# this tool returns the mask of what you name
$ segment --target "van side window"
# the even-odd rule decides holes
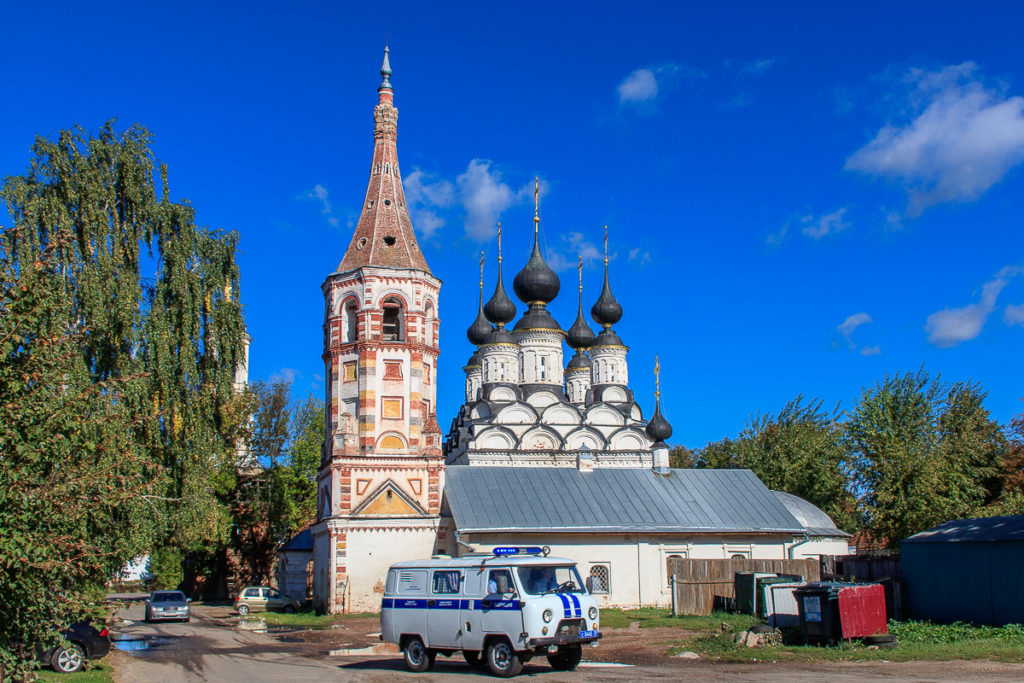
[[[396,586],[397,580],[397,572],[393,570],[388,572],[386,581],[385,594],[394,594]]]
[[[499,578],[503,578],[506,585],[509,591],[514,590],[514,584],[512,580],[511,572],[507,569],[499,569],[495,570],[491,570],[488,577],[487,594],[499,593]]]
[[[436,594],[455,594],[459,593],[460,583],[460,571],[435,571],[433,575],[432,592]]]
[[[425,592],[426,588],[427,573],[426,570],[403,570],[399,572],[399,584],[397,593],[400,595],[405,594],[421,594]]]

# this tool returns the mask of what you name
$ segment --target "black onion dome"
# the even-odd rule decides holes
[[[623,342],[614,331],[609,328],[606,328],[599,333],[593,345],[591,346],[624,346]]]
[[[464,367],[467,368],[480,367],[482,363],[480,356],[480,351],[476,350],[469,359]]]
[[[514,319],[517,311],[515,306],[504,290],[502,274],[499,263],[498,278],[494,293],[483,309],[484,314],[489,321],[496,324],[503,325]]]
[[[542,329],[553,330],[561,332],[561,328],[555,319],[551,315],[544,304],[538,304],[536,303],[529,306],[528,310],[516,324],[513,329],[517,331],[533,329]]]
[[[467,338],[473,345],[478,346],[484,343],[493,328],[485,316],[482,304],[482,294],[481,294],[477,317],[471,326],[467,329]]]
[[[660,405],[657,401],[654,414],[648,423],[645,430],[648,437],[656,442],[665,442],[673,433],[672,427],[662,415],[660,411]]]
[[[527,264],[514,278],[513,287],[516,296],[525,303],[531,304],[536,302],[549,303],[557,297],[560,289],[560,282],[558,276],[545,262],[540,252],[536,234],[535,235],[533,250]]]
[[[581,303],[578,311],[578,315],[572,326],[568,329],[567,334],[566,342],[572,349],[583,349],[588,348],[594,344],[596,338],[593,332],[589,327],[586,322],[582,312]]]
[[[622,318],[623,310],[621,306],[611,293],[608,276],[607,261],[605,268],[603,289],[597,301],[593,306],[591,310],[592,317],[597,323],[603,327],[609,327],[615,324]]]
[[[590,369],[593,367],[593,363],[591,359],[579,350],[578,350],[567,365],[567,370],[570,370],[579,368]]]

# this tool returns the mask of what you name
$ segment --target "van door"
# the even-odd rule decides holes
[[[483,640],[481,598],[484,594],[486,571],[476,568],[466,570],[464,577],[460,614],[461,612],[460,626],[462,630],[462,649],[478,651],[482,649]]]
[[[431,578],[431,589],[427,601],[427,628],[428,646],[432,648],[461,648],[460,613],[460,593],[462,581],[462,571],[457,569],[434,569]]]
[[[482,630],[485,636],[491,633],[499,633],[507,635],[514,644],[518,641],[519,635],[523,630],[522,609],[518,606],[521,595],[516,588],[511,569],[506,567],[488,569],[487,582],[484,588],[486,595],[481,602],[482,620]]]
[[[395,597],[391,600],[390,607],[394,610],[393,615],[395,622],[395,632],[399,637],[403,634],[414,634],[426,639],[427,635],[426,630],[428,577],[428,571],[424,569],[401,569],[398,573],[398,584]]]

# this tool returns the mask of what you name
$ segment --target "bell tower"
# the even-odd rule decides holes
[[[318,482],[318,508],[314,536],[314,606],[321,612],[379,609],[378,582],[391,562],[431,555],[436,541],[443,476],[440,431],[435,418],[439,320],[438,300],[441,281],[433,276],[417,242],[406,204],[397,154],[397,119],[388,53],[386,47],[374,116],[374,148],[368,184],[359,220],[340,265],[321,285],[325,302],[324,339],[326,430]]]

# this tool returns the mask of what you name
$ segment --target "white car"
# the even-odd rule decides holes
[[[381,612],[381,640],[398,644],[404,655],[406,666],[413,671],[427,671],[438,653],[448,656],[460,651],[470,665],[486,664],[494,675],[506,677],[518,675],[525,661],[544,654],[554,669],[572,672],[580,662],[583,644],[597,645],[599,612],[595,598],[587,592],[572,560],[546,557],[539,548],[496,548],[494,554],[400,562],[389,568]]]

